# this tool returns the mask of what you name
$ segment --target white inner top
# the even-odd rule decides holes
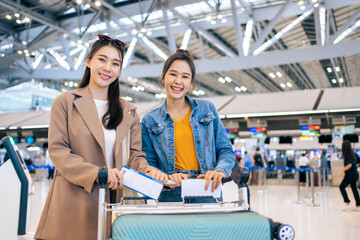
[[[105,113],[107,109],[107,100],[102,100],[94,99],[101,125],[104,133],[105,145],[105,152],[108,170],[114,167],[114,147],[115,143],[116,133],[115,129],[110,130],[105,128],[102,123],[102,118]]]

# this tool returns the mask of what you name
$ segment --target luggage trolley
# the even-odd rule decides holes
[[[158,203],[155,205],[125,205],[121,203],[117,204],[109,204],[105,203],[105,185],[107,182],[107,172],[106,168],[99,169],[99,176],[98,181],[101,186],[99,200],[98,240],[106,240],[106,215],[112,213],[112,224],[111,228],[113,240],[126,239],[172,239],[176,240],[189,239],[268,239],[293,240],[295,234],[294,229],[290,226],[275,222],[270,219],[255,212],[250,211],[249,198],[249,190],[246,184],[249,178],[249,170],[245,168],[236,169],[226,181],[234,181],[239,187],[239,194],[241,197],[238,202],[223,203],[186,204],[182,203]]]

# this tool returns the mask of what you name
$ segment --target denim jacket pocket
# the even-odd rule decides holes
[[[152,134],[158,135],[162,133],[164,131],[165,127],[165,125],[160,125],[160,124],[156,126],[147,126],[148,132]]]
[[[199,120],[198,120],[201,124],[208,125],[211,121],[215,119],[215,115],[211,112],[207,113],[204,117],[205,118],[199,118]]]

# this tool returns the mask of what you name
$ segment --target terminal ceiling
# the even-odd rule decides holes
[[[85,54],[98,34],[105,34],[119,39],[127,43],[126,56],[127,62],[121,74],[121,87],[122,95],[131,97],[134,101],[153,101],[162,96],[159,79],[164,59],[180,47],[189,49],[193,55],[197,66],[197,85],[194,94],[207,97],[225,95],[277,92],[307,89],[318,89],[336,87],[360,86],[360,0],[212,0],[206,1],[184,0],[168,0],[136,1],[117,0],[113,1],[99,0],[0,0],[0,87],[3,89],[25,81],[34,81],[59,90],[67,90],[76,86],[83,74]]]

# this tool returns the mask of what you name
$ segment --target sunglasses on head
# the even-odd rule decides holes
[[[123,42],[117,39],[114,39],[108,36],[99,34],[96,36],[98,36],[100,41],[106,43],[112,42],[113,43],[119,48],[121,49],[125,49],[126,44]]]

